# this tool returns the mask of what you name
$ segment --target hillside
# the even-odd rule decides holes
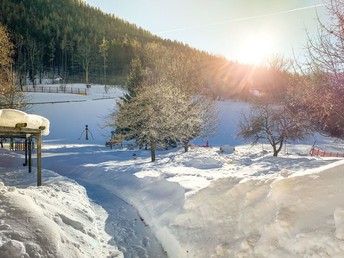
[[[284,79],[274,71],[261,67],[260,68],[229,61],[224,58],[194,49],[180,42],[162,39],[135,25],[127,22],[113,15],[107,14],[79,0],[63,0],[59,1],[45,0],[2,0],[0,6],[0,23],[8,28],[15,46],[14,69],[17,75],[19,85],[47,83],[69,83],[73,82],[111,84],[125,84],[133,58],[145,59],[145,48],[150,44],[156,44],[162,48],[170,49],[167,61],[175,57],[175,52],[184,56],[189,60],[198,59],[191,62],[193,69],[199,70],[202,75],[204,83],[215,97],[248,99],[252,89],[260,89],[272,95],[280,89],[285,89]]]
[[[106,14],[99,10],[89,6],[82,1],[76,0],[63,0],[59,1],[43,0],[23,0],[19,1],[9,0],[2,0],[0,6],[0,23],[6,26],[10,31],[16,46],[15,65],[16,72],[25,80],[25,74],[29,74],[30,80],[46,77],[51,78],[61,76],[64,81],[83,81],[85,70],[85,65],[89,66],[90,79],[93,83],[103,80],[103,69],[105,64],[107,81],[114,83],[118,77],[123,79],[127,73],[128,67],[133,57],[138,54],[140,47],[148,42],[156,41],[164,45],[182,46],[182,44],[169,42],[161,39],[147,31],[112,15]],[[100,51],[100,44],[105,44],[104,51]],[[21,83],[26,84],[26,80]]]

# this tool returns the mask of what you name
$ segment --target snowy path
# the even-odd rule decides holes
[[[160,257],[162,258],[167,257],[161,246],[149,228],[139,216],[134,208],[110,192],[105,190],[98,186],[89,183],[79,182],[82,185],[87,189],[87,195],[104,209],[105,209],[109,216],[106,222],[105,230],[109,235],[113,236],[114,244],[118,246],[119,250],[123,252],[125,258],[131,258]]]
[[[45,157],[44,163],[46,168],[76,180],[80,184],[85,187],[87,194],[94,202],[107,212],[108,218],[106,221],[105,230],[113,239],[114,243],[126,258],[167,257],[160,244],[151,230],[140,216],[134,207],[125,202],[110,191],[106,190],[100,186],[92,183],[95,181],[84,178],[83,177],[88,169],[91,174],[105,173],[105,168],[98,168],[90,167],[90,161],[102,163],[116,159],[113,151],[102,146],[94,145],[70,145],[59,148],[45,149],[44,153]],[[115,152],[119,155],[129,155],[125,152]],[[115,161],[117,169],[121,170],[119,164]],[[120,160],[126,160],[123,156]],[[115,187],[116,183],[114,180],[113,184]],[[70,175],[67,171],[72,172]]]

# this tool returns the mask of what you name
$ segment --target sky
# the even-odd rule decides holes
[[[297,57],[301,57],[306,43],[306,29],[312,36],[316,31],[318,24],[317,15],[324,19],[326,13],[325,0],[230,0],[176,0],[172,1],[162,0],[152,0],[148,1],[138,0],[84,0],[91,6],[98,7],[104,12],[113,14],[118,17],[135,24],[163,38],[179,41],[197,49],[206,51],[210,53],[223,56],[230,60],[236,60],[243,63],[258,63],[271,55],[280,54],[287,58],[292,58],[294,52]]]

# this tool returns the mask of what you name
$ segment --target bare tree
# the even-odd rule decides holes
[[[308,52],[306,66],[302,66],[303,76],[299,83],[299,89],[298,94],[293,94],[296,96],[295,103],[302,105],[307,112],[308,117],[314,121],[320,130],[328,135],[344,139],[344,46],[344,0],[330,0],[327,7],[330,18],[328,23],[324,23],[319,20],[319,28],[317,36],[313,38],[309,35],[307,48]]]
[[[260,84],[263,89],[264,95],[258,97],[254,100],[262,102],[268,102],[279,103],[283,101],[288,90],[288,86],[291,75],[290,70],[292,65],[292,61],[284,57],[283,55],[276,54],[272,55],[265,59],[264,63],[262,65],[262,69],[260,73],[258,73]]]
[[[94,52],[91,46],[90,42],[86,41],[88,40],[84,40],[80,43],[81,45],[79,49],[79,57],[82,62],[82,66],[84,71],[85,79],[85,83],[87,86],[90,82],[89,83],[90,72],[92,64],[93,58],[94,60]]]
[[[305,125],[306,120],[302,120],[285,107],[268,105],[261,105],[253,107],[249,116],[244,115],[240,125],[239,136],[246,140],[252,140],[252,145],[256,144],[260,141],[267,141],[273,147],[273,156],[278,156],[284,144],[288,141],[294,141],[304,139],[310,134],[309,126]]]

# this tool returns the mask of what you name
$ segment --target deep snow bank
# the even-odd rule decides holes
[[[332,165],[328,165],[320,169],[311,170],[286,178],[285,170],[280,172],[284,175],[277,179],[271,178],[263,179],[246,179],[232,178],[222,179],[212,182],[210,186],[200,191],[186,200],[183,212],[177,216],[171,227],[174,235],[185,251],[185,257],[286,257],[343,257],[344,251],[344,162],[340,161]]]
[[[44,186],[38,187],[33,186],[27,187],[27,185],[35,185],[35,173],[30,174],[19,166],[22,160],[18,160],[15,155],[0,149],[0,257],[22,258],[57,257],[124,257],[116,248],[107,243],[110,238],[104,231],[106,217],[96,214],[86,194],[85,189],[71,180],[60,176],[50,171],[44,170]],[[15,187],[25,184],[25,188]]]
[[[46,118],[45,117],[33,114],[28,114],[22,111],[13,109],[0,109],[0,126],[11,127],[15,127],[17,123],[25,123],[28,125],[25,127],[32,129],[37,129],[42,126],[44,126],[44,130],[42,130],[42,135],[47,136],[45,135],[49,135],[49,131],[50,121]]]

